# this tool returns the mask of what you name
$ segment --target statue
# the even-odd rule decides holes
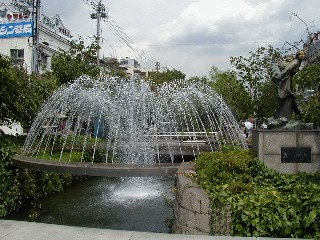
[[[272,79],[276,86],[279,100],[278,107],[275,116],[276,119],[282,118],[286,118],[287,120],[291,120],[293,112],[299,115],[300,113],[293,93],[291,87],[291,81],[294,76],[299,70],[301,63],[305,57],[305,53],[301,50],[299,50],[294,58],[292,55],[291,55],[274,64],[272,68]]]

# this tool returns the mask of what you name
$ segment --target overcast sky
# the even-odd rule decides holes
[[[130,41],[137,50],[144,51],[142,55],[160,62],[161,67],[174,68],[186,73],[188,77],[195,76],[203,76],[207,75],[211,67],[215,66],[222,70],[231,69],[229,56],[248,56],[249,51],[255,51],[257,47],[271,45],[281,48],[286,41],[292,43],[306,38],[307,33],[305,22],[311,32],[320,28],[320,0],[155,0],[101,0],[107,9],[109,15],[124,32],[121,36],[129,37]],[[90,14],[93,10],[90,5],[90,1],[84,0],[47,1],[42,0],[42,10],[45,15],[50,16],[57,12],[65,26],[69,29],[76,38],[80,36],[85,37],[96,35],[96,21],[90,18]],[[129,48],[115,37],[114,30],[110,30],[108,23],[102,22],[102,35],[103,39],[101,55],[105,56],[137,58],[135,54],[129,51]]]

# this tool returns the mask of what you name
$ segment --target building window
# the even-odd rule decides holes
[[[14,65],[22,65],[24,62],[24,49],[10,49],[10,56]]]
[[[48,57],[49,57],[46,53],[42,52],[41,53],[41,65],[43,69],[47,69],[48,71],[49,66]]]

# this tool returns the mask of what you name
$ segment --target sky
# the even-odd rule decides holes
[[[160,62],[160,68],[176,69],[184,73],[189,77],[196,76],[200,77],[207,76],[212,66],[217,67],[222,70],[232,69],[229,58],[233,56],[249,56],[249,51],[254,51],[259,47],[270,45],[280,48],[289,46],[286,42],[292,44],[306,39],[307,32],[317,31],[320,27],[320,0],[169,0],[103,0],[109,19],[101,23],[102,48],[100,52],[101,57],[134,58],[141,62],[142,66],[144,61],[150,64],[153,60]],[[81,37],[90,42],[92,36],[97,33],[96,21],[89,17],[94,10],[90,2],[98,2],[98,0],[81,0],[51,1],[41,0],[41,11],[48,16],[58,13],[65,27],[71,31],[76,40]],[[123,43],[123,39],[129,43],[130,49],[127,44]],[[117,32],[120,38],[116,36]]]

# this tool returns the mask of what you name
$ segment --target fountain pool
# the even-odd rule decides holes
[[[37,209],[38,218],[30,220],[29,215],[34,209],[28,208],[10,215],[5,219],[24,221],[32,221],[44,223],[74,226],[134,231],[157,232],[167,233],[171,232],[165,222],[173,217],[172,208],[166,204],[162,195],[170,195],[171,188],[174,184],[174,178],[160,177],[113,178],[109,177],[91,177],[87,180],[76,184],[68,188],[64,191],[45,198],[40,201],[41,208]]]

